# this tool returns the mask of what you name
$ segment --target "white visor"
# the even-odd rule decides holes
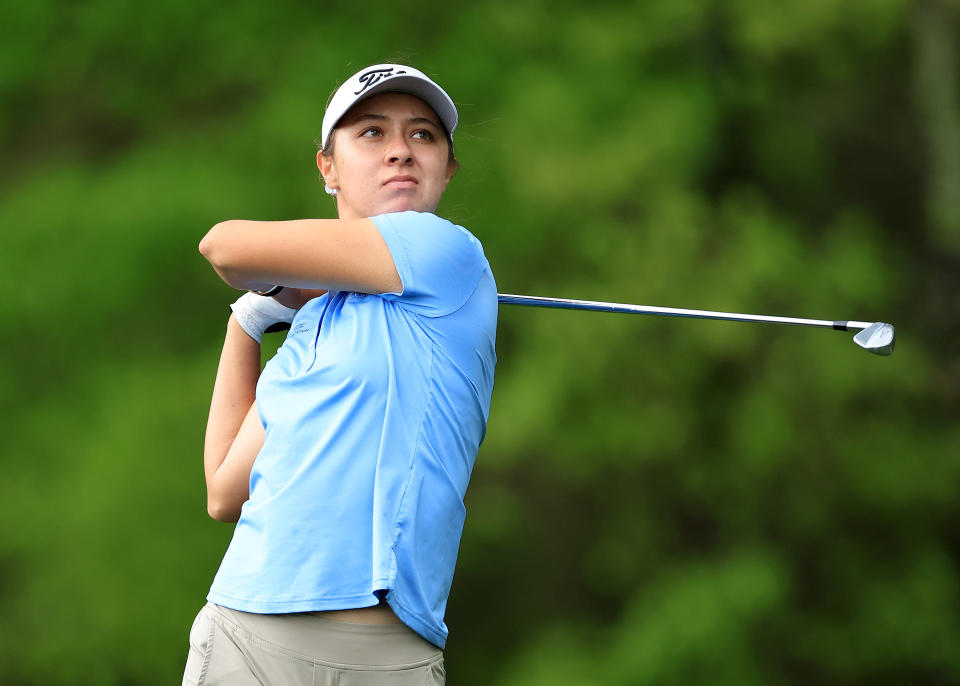
[[[323,149],[328,145],[330,134],[347,111],[358,102],[379,93],[390,92],[398,92],[411,94],[426,102],[437,114],[450,137],[452,145],[452,135],[458,123],[458,113],[452,100],[442,88],[420,71],[408,66],[393,64],[378,64],[366,68],[353,75],[339,88],[331,99],[323,117],[321,139]]]

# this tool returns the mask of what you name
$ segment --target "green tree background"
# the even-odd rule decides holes
[[[405,59],[439,79],[460,106],[459,171],[439,211],[479,235],[503,291],[835,319],[888,320],[898,325],[899,349],[891,359],[864,354],[845,335],[798,328],[501,308],[496,385],[490,422],[467,499],[468,517],[449,609],[448,673],[451,684],[600,684],[955,683],[960,681],[960,530],[958,526],[960,370],[960,98],[957,93],[960,4],[955,0],[653,0],[633,3],[487,0],[363,6],[309,2],[35,2],[4,3],[0,32],[0,213],[3,460],[0,549],[0,681],[6,684],[176,684],[182,671],[188,632],[232,531],[204,515],[201,434],[231,294],[195,249],[206,228],[226,218],[283,219],[334,215],[317,179],[313,156],[326,97],[353,69],[388,59]]]

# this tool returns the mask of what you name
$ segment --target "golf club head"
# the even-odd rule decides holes
[[[863,329],[856,334],[853,339],[856,344],[862,348],[877,355],[887,356],[893,353],[895,341],[895,330],[893,325],[881,322],[876,322]]]

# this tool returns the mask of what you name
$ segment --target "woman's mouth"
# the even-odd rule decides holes
[[[398,188],[411,188],[417,185],[418,181],[414,177],[407,175],[399,175],[389,178],[384,182],[384,186],[388,186]]]

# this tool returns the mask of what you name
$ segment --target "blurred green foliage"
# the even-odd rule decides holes
[[[957,88],[957,0],[698,1],[429,3],[415,7],[279,2],[46,2],[6,3],[0,28],[0,272],[5,494],[0,503],[0,682],[7,684],[161,684],[180,679],[189,628],[232,532],[205,517],[201,463],[203,424],[231,294],[195,251],[206,228],[225,218],[283,219],[334,214],[316,178],[314,142],[328,93],[355,68],[389,59],[409,60],[444,83],[461,109],[456,151],[463,165],[440,210],[481,237],[502,291],[808,317],[891,321],[899,327],[898,351],[888,360],[865,355],[842,334],[784,327],[502,308],[498,336],[499,367],[490,424],[467,499],[469,514],[448,613],[448,672],[452,684],[953,683],[960,681],[958,486],[960,482],[960,329],[960,105]]]

